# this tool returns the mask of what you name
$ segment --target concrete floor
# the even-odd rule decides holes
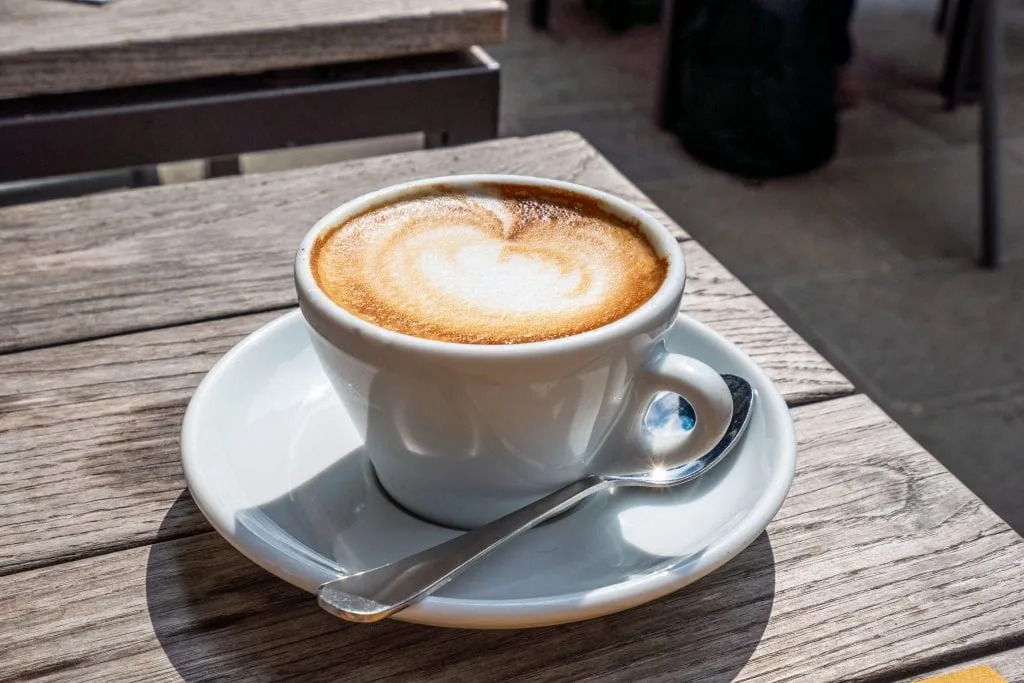
[[[844,115],[840,153],[832,164],[808,177],[750,186],[693,163],[672,137],[652,123],[662,39],[656,26],[639,26],[622,35],[612,35],[576,0],[553,2],[552,28],[540,34],[527,27],[525,2],[511,2],[509,43],[490,50],[504,68],[502,134],[520,135],[567,129],[579,131],[954,473],[1020,533],[1024,533],[1024,261],[1024,13],[1024,4],[1007,8],[1009,24],[1005,93],[1006,264],[993,273],[975,267],[978,230],[976,108],[945,112],[936,90],[945,43],[930,32],[935,0],[860,0],[855,20],[856,70],[864,97],[858,108]]]

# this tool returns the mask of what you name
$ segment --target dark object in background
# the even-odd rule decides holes
[[[709,165],[743,177],[761,179],[808,172],[823,165],[835,154],[838,132],[838,111],[836,101],[837,67],[849,61],[851,49],[847,28],[853,0],[676,0],[672,5],[668,69],[662,125],[678,134],[684,147],[696,158]]]
[[[949,33],[942,75],[940,82],[940,90],[945,100],[946,110],[951,111],[962,104],[975,103],[980,99],[982,91],[982,51],[984,47],[982,33],[985,20],[985,0],[978,2],[974,0],[944,0],[941,7],[945,8],[946,15],[942,20]]]
[[[991,269],[998,266],[1001,258],[1002,188],[1001,156],[999,148],[1000,74],[1004,35],[1001,3],[997,0],[942,0],[936,20],[936,32],[949,32],[940,89],[945,99],[947,110],[951,111],[960,105],[981,98],[980,140],[981,184],[980,190],[981,220],[981,264]]]
[[[637,23],[656,23],[660,15],[662,0],[583,0],[584,7],[599,12],[608,28],[614,32],[624,32]],[[550,0],[530,0],[530,22],[533,28],[542,30],[549,28]]]
[[[484,52],[466,51],[298,68],[247,75],[216,76],[194,80],[1,100],[0,108],[0,183],[149,165],[195,158],[234,157],[243,153],[417,131],[424,132],[426,146],[457,145],[497,137],[501,67]],[[102,183],[50,183],[46,192],[0,191],[0,206],[97,191]],[[231,167],[229,163],[211,164],[211,175]],[[144,174],[136,182],[153,184],[153,176]]]

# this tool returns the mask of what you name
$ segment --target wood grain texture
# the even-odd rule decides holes
[[[0,357],[0,482],[0,574],[207,530],[205,520],[192,508],[183,516],[164,517],[184,486],[179,440],[184,411],[195,387],[220,356],[247,334],[281,314],[276,312],[99,340]]]
[[[458,148],[415,152],[273,174],[238,177],[0,209],[0,351],[28,348],[286,306],[295,301],[291,274],[293,255],[306,231],[329,210],[360,194],[405,180],[456,173],[489,172],[535,175],[570,180],[608,191],[634,201],[685,237],[651,202],[578,135],[565,133],[519,139],[506,139]],[[715,277],[733,283],[735,279],[719,266]]]
[[[180,464],[179,433],[185,408],[195,386],[218,358],[245,335],[282,313],[278,311],[118,336],[0,356],[0,481],[9,482],[0,491],[0,574],[189,534],[205,528],[204,520],[190,507],[186,516],[167,518],[157,534],[157,527],[184,485]],[[714,280],[719,268],[703,251],[694,251],[693,293],[688,296],[689,313],[714,319],[711,324],[752,355],[769,373],[791,405],[852,393],[852,387],[754,297],[734,294],[735,279]]]
[[[918,671],[937,658],[947,661],[1024,632],[1024,598],[1019,591],[1024,542],[863,396],[856,396],[794,409],[801,456],[792,492],[770,529],[726,567],[673,596],[621,614],[584,623],[527,631],[471,632],[418,627],[389,622],[367,627],[342,623],[319,611],[312,597],[291,588],[252,565],[212,532],[0,577],[0,678],[44,680],[376,680],[525,680],[776,681],[898,678],[900,671]],[[180,517],[194,504],[182,493],[167,515]]]
[[[458,50],[477,44],[492,44],[504,41],[506,5],[502,0],[292,0],[286,3],[269,0],[135,0],[112,3],[101,8],[76,3],[33,0],[4,0],[0,5],[0,98],[79,91],[307,66]]]
[[[302,172],[233,179],[31,206],[0,212],[0,316],[0,344],[9,349],[94,336],[96,340],[0,356],[0,477],[13,483],[0,491],[0,574],[196,532],[204,523],[195,515],[183,517],[156,536],[154,522],[162,518],[182,485],[177,444],[181,418],[191,392],[215,360],[243,336],[295,303],[291,272],[292,252],[309,224],[346,198],[388,183],[432,173],[487,170],[561,177],[614,192],[641,205],[664,221],[669,220],[588,145],[573,133],[505,141],[458,150],[409,154]],[[852,386],[695,242],[685,242],[689,273],[684,309],[734,341],[764,367],[792,405],[852,393]],[[279,312],[175,327],[181,323],[267,309]],[[164,326],[168,328],[116,337],[119,332]]]

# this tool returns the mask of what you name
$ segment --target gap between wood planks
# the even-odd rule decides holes
[[[179,320],[162,324],[124,328],[112,333],[71,337],[57,342],[52,342],[5,349],[0,348],[0,357],[24,352],[55,348],[66,345],[102,340],[125,335],[172,328],[180,326],[205,323],[220,320],[225,320],[250,315],[280,311],[285,312],[298,307],[297,299],[293,299],[289,304],[269,306],[236,311],[229,314],[223,314]],[[677,243],[682,244],[694,241],[690,236],[685,237],[675,236]],[[790,405],[803,405],[812,401],[806,401]]]
[[[926,677],[933,672],[976,660],[980,660],[1019,648],[1024,647],[1024,634],[1020,634],[996,639],[979,645],[965,647],[926,659],[917,664],[895,669],[884,674],[846,679],[847,683],[899,683],[911,678]]]
[[[212,316],[190,318],[162,324],[125,328],[112,333],[69,338],[58,342],[50,342],[36,345],[6,349],[0,349],[0,356],[5,356],[48,349],[52,349],[75,344],[91,342],[123,336],[179,327],[206,323],[278,311],[283,312],[295,309],[298,305],[297,300],[293,300],[289,304],[260,307]]]

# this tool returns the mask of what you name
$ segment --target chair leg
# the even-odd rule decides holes
[[[241,174],[240,163],[238,156],[226,156],[206,160],[204,174],[206,178],[210,178],[239,175]]]
[[[625,32],[633,26],[633,14],[628,0],[604,0],[604,6],[603,11],[605,23],[611,31],[617,33]]]
[[[982,101],[980,134],[981,152],[981,264],[987,268],[996,268],[1000,263],[1001,201],[1001,166],[999,149],[1000,63],[1002,44],[1002,0],[981,0],[985,8],[982,24]]]
[[[678,0],[666,0],[662,18],[664,51],[661,68],[658,110],[658,125],[664,130],[674,133],[677,124],[679,103],[679,68],[682,58],[682,50],[676,24],[680,17]]]
[[[484,76],[476,79],[472,83],[466,82],[461,92],[452,97],[452,105],[445,116],[445,125],[442,130],[424,131],[424,148],[434,148],[460,145],[497,138],[498,132],[501,85],[500,68],[495,64],[494,68]]]
[[[934,32],[939,35],[945,34],[950,29],[951,18],[955,11],[952,6],[953,0],[940,0],[939,6],[936,13],[933,28]]]
[[[539,30],[546,30],[549,25],[549,0],[531,0],[530,5],[530,23],[533,28]]]
[[[948,40],[942,78],[940,88],[946,102],[946,110],[953,110],[959,105],[975,97],[980,89],[978,83],[979,60],[982,47],[982,21],[985,9],[984,5],[991,0],[961,0],[957,3],[951,34]]]

